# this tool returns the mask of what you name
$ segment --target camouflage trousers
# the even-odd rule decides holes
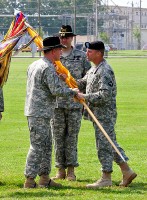
[[[81,123],[82,113],[82,109],[70,109],[70,110],[62,108],[57,108],[59,109],[55,109],[53,124],[53,136],[54,140],[55,158],[55,166],[58,168],[65,168],[68,166],[72,166],[76,167],[79,166],[77,158],[77,150],[78,138],[78,134],[80,129]]]
[[[30,132],[30,148],[27,155],[25,171],[24,173],[26,177],[30,177],[35,178],[37,175],[38,174],[39,176],[43,174],[49,174],[51,170],[51,164],[52,144],[52,137],[50,123],[50,119],[48,118],[42,118],[28,117],[28,125]]]
[[[122,159],[116,152],[112,146],[108,141],[104,135],[100,130],[96,124],[94,123],[95,132],[96,144],[98,158],[100,162],[102,167],[102,171],[105,172],[111,172],[113,171],[113,167],[112,166],[114,160],[117,164],[124,162]],[[108,127],[103,127],[111,139],[122,155],[126,161],[128,161],[128,157],[126,156],[124,151],[119,145],[116,140],[116,135],[114,129],[110,124]]]

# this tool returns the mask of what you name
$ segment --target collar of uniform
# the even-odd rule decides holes
[[[99,69],[101,65],[105,62],[105,59],[102,59],[104,60],[97,65],[95,71],[94,69],[94,74],[96,74],[98,69]]]
[[[52,60],[50,60],[46,57],[41,58],[45,61],[50,62],[48,63],[53,64],[51,61]]]
[[[67,56],[62,56],[61,54],[61,58],[74,57],[74,53],[73,52],[74,49],[73,46],[70,52]]]

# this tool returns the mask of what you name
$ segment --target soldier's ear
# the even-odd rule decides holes
[[[96,50],[96,53],[99,55],[102,53],[98,50]]]

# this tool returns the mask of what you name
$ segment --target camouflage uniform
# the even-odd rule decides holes
[[[53,124],[53,133],[55,149],[55,166],[59,168],[65,168],[68,166],[72,166],[74,167],[80,165],[78,164],[77,155],[77,150],[78,134],[80,129],[82,114],[82,105],[78,103],[73,101],[70,97],[66,98],[60,97],[57,100],[58,105],[55,109],[54,119]],[[71,52],[68,56],[64,57],[62,55],[61,60],[62,64],[69,70],[71,74],[75,79],[79,79],[83,77],[90,68],[91,66],[89,62],[88,62],[86,58],[86,54],[82,51],[73,48]]]
[[[30,65],[28,69],[27,90],[25,109],[25,115],[27,116],[30,133],[30,147],[26,161],[25,176],[28,177],[34,178],[38,175],[46,174],[47,176],[50,172],[51,168],[51,161],[52,141],[52,137],[50,125],[50,119],[52,118],[56,102],[56,96],[74,96],[76,93],[67,87],[63,86],[57,75],[55,71],[54,66],[50,61],[45,58],[36,61]]]
[[[4,110],[4,105],[3,92],[1,88],[0,89],[0,112],[3,112]]]
[[[117,144],[115,131],[114,128],[116,121],[117,114],[116,105],[116,95],[117,91],[115,77],[114,73],[112,69],[104,59],[97,67],[92,67],[88,72],[84,78],[80,80],[78,80],[78,85],[80,90],[84,89],[86,86],[86,93],[84,96],[87,101],[89,106],[91,110],[99,121],[116,146],[119,150],[127,162],[128,159],[125,154],[122,148]],[[109,142],[108,141],[100,130],[94,122],[93,124],[95,129],[95,133],[97,152],[99,160],[102,166],[102,171],[105,172],[112,172],[112,163],[113,159],[116,163],[120,163],[123,162],[123,161],[113,149]]]

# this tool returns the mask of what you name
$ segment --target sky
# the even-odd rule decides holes
[[[132,5],[132,3],[133,1],[134,7],[140,7],[140,1],[141,1],[141,7],[143,8],[147,8],[147,0],[114,0],[110,1],[112,0],[105,0],[106,3],[107,1],[109,5],[114,5],[113,2],[117,5],[120,6],[127,6],[131,7]]]

